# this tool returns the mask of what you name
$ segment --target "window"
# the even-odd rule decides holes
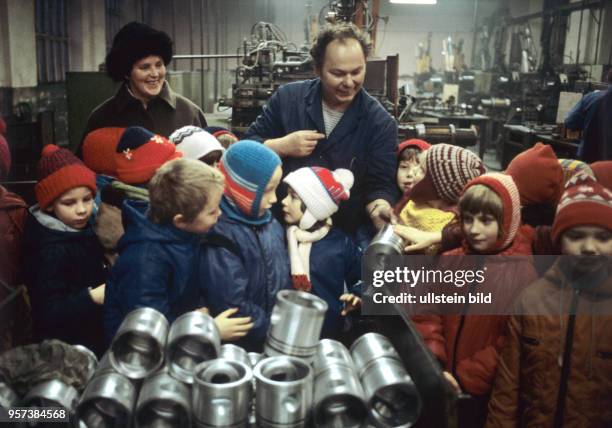
[[[67,0],[36,0],[35,7],[36,22],[35,23],[37,58],[37,67],[38,81],[41,83],[58,82],[65,80],[65,74],[69,66],[67,19]]]

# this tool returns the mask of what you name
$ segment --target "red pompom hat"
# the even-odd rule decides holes
[[[96,182],[95,173],[85,166],[82,161],[68,150],[51,144],[45,146],[42,151],[41,158],[38,164],[38,182],[35,187],[35,195],[41,209],[45,209],[64,193],[74,188],[84,186],[90,188],[95,195],[96,189]]]

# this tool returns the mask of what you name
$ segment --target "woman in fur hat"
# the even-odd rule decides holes
[[[166,80],[167,65],[171,62],[173,53],[172,41],[166,32],[156,30],[140,22],[131,22],[123,27],[114,37],[112,47],[106,58],[106,67],[108,75],[116,81],[123,82],[118,92],[95,109],[89,117],[84,135],[96,129],[108,127],[119,127],[140,126],[167,138],[175,130],[187,125],[193,125],[203,128],[207,126],[202,110],[194,103],[173,91]]]

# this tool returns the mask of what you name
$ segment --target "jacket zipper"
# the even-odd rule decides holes
[[[576,312],[579,301],[580,293],[580,289],[575,289],[573,295],[572,300],[570,304],[568,326],[567,328],[560,379],[554,419],[554,428],[559,428],[563,427],[564,414],[567,391],[567,384],[571,367],[571,355],[573,344]]]

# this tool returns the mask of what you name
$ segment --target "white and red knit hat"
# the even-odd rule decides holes
[[[340,202],[349,198],[350,194],[350,190],[354,182],[354,178],[352,172],[347,169],[337,169],[333,172],[328,169],[320,167],[303,167],[287,175],[283,181],[293,189],[304,203],[306,208],[299,225],[300,228],[306,230],[310,228],[318,221],[325,220],[338,211]]]
[[[198,160],[214,151],[219,151],[222,153],[226,150],[217,139],[211,134],[199,127],[189,125],[180,128],[175,131],[169,136],[169,140],[176,145],[177,150],[181,151],[186,158]]]
[[[465,185],[471,180],[479,176],[485,172],[485,168],[480,158],[469,150],[449,144],[438,144],[433,146],[426,151],[426,172],[422,180],[415,184],[410,194],[410,198],[417,202],[426,202],[432,200],[441,199],[450,203],[456,203]]]
[[[578,226],[584,225],[599,226],[612,231],[612,191],[606,188],[585,173],[581,172],[570,178],[566,185],[565,191],[562,196],[558,205],[556,214],[552,229],[552,237],[554,242],[558,243],[561,236],[567,229]]]
[[[472,180],[466,185],[463,193],[472,186],[480,184],[489,188],[499,196],[502,202],[503,211],[502,230],[502,234],[495,245],[495,249],[503,249],[509,246],[513,242],[521,223],[521,205],[519,191],[512,177],[509,175],[501,173],[487,173]]]

